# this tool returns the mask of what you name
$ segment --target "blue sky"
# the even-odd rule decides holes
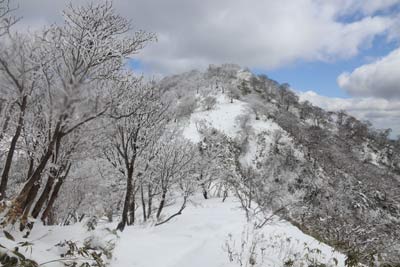
[[[351,97],[347,92],[338,86],[337,79],[340,74],[344,72],[350,72],[360,66],[385,56],[398,47],[398,43],[395,41],[388,41],[386,36],[377,36],[370,47],[360,50],[360,53],[356,56],[351,58],[328,62],[323,62],[319,61],[315,62],[298,62],[273,70],[266,71],[261,69],[251,69],[256,73],[262,73],[266,74],[271,78],[281,83],[287,82],[296,90],[305,92],[310,90],[324,96],[333,97],[339,97],[346,98]]]

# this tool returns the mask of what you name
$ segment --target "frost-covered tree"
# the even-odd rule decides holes
[[[195,160],[197,156],[195,146],[191,143],[183,138],[178,132],[174,131],[169,132],[167,131],[158,142],[158,148],[150,167],[151,171],[155,174],[154,185],[158,187],[160,192],[158,205],[155,216],[157,221],[157,225],[163,224],[178,215],[180,215],[186,206],[190,196],[194,193],[196,188],[195,169],[196,164]],[[162,212],[167,204],[168,198],[172,193],[177,195],[176,201],[181,201],[179,210],[168,217],[163,219],[161,217]]]
[[[217,101],[215,97],[211,96],[209,96],[205,97],[202,101],[202,103],[205,109],[206,110],[208,111],[214,108],[217,103]]]
[[[17,23],[18,19],[11,14],[14,9],[15,9],[11,4],[9,0],[0,0],[0,37],[5,34],[9,33],[10,28],[16,23]]]
[[[4,104],[2,118],[3,123],[2,132],[3,137],[6,135],[12,139],[7,144],[7,151],[1,173],[0,196],[0,200],[6,197],[6,191],[9,177],[17,147],[18,142],[20,139],[25,122],[25,117],[28,109],[28,105],[32,105],[31,96],[38,91],[40,86],[37,78],[39,67],[38,60],[40,60],[36,51],[38,48],[38,42],[33,42],[26,37],[19,35],[14,35],[8,34],[7,39],[8,45],[4,45],[0,50],[0,82],[1,80],[0,90],[1,98],[4,99]]]
[[[179,101],[173,112],[175,116],[176,120],[184,118],[189,118],[193,112],[194,112],[198,105],[198,101],[196,97],[194,96],[189,95],[189,96],[182,97]]]
[[[132,76],[125,81],[120,85],[125,88],[123,96],[125,101],[114,107],[111,119],[111,127],[110,131],[107,135],[107,145],[104,150],[104,155],[114,168],[120,172],[126,179],[126,190],[123,210],[121,220],[117,228],[122,231],[126,225],[134,223],[135,195],[139,182],[137,178],[137,170],[138,158],[142,156],[148,146],[159,138],[160,131],[164,126],[165,122],[169,119],[168,115],[168,104],[162,101],[162,95],[159,89],[152,83],[145,83]]]
[[[223,133],[200,122],[198,125],[198,129],[203,139],[198,144],[198,157],[196,166],[197,180],[198,184],[201,189],[204,198],[207,199],[211,197],[226,197],[229,190],[228,180],[235,176],[235,160],[234,153],[237,149],[234,141]]]
[[[75,8],[72,4],[64,12],[64,22],[61,26],[56,25],[52,26],[31,38],[14,41],[18,36],[10,38],[9,46],[0,58],[0,73],[9,84],[6,88],[8,92],[17,96],[21,116],[17,116],[15,133],[18,133],[20,117],[30,119],[23,121],[23,126],[35,131],[28,133],[33,141],[29,144],[36,148],[30,151],[35,160],[30,167],[26,181],[19,192],[14,198],[3,223],[14,223],[23,214],[29,214],[33,204],[30,200],[35,200],[40,191],[41,181],[46,178],[45,173],[55,165],[62,164],[57,161],[60,151],[67,151],[71,149],[69,140],[75,135],[86,134],[81,130],[94,125],[93,123],[111,112],[115,103],[121,100],[121,91],[125,88],[120,86],[119,80],[123,80],[125,75],[122,71],[127,57],[135,54],[142,49],[147,42],[154,39],[154,35],[141,31],[130,33],[131,25],[129,21],[115,13],[111,3],[107,2]],[[54,192],[58,183],[53,183],[51,191]],[[28,108],[23,109],[25,100]],[[15,58],[9,53],[15,53]],[[53,179],[51,175],[47,179]],[[28,109],[30,113],[25,114]]]
[[[282,84],[279,89],[279,100],[282,105],[285,106],[286,110],[289,110],[290,107],[295,105],[298,103],[299,97],[290,89],[290,85],[288,84]]]

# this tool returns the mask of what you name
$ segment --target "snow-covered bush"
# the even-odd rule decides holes
[[[213,96],[209,96],[205,97],[202,101],[202,104],[205,110],[209,111],[210,110],[214,108],[217,103],[217,101],[215,97]]]
[[[189,96],[182,97],[179,101],[179,104],[176,106],[175,111],[175,115],[176,119],[187,118],[189,118],[191,115],[196,109],[198,105],[198,101],[196,97],[194,96],[189,95]]]
[[[239,267],[290,267],[313,266],[338,266],[339,260],[333,257],[327,256],[318,248],[310,246],[308,243],[283,235],[264,234],[262,229],[255,228],[249,224],[242,232],[240,238],[229,235],[224,244],[223,249],[227,255],[229,261]]]

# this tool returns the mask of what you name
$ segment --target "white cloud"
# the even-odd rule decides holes
[[[400,134],[400,100],[389,100],[381,98],[334,98],[322,96],[312,91],[299,92],[301,102],[307,100],[316,105],[330,111],[334,111],[345,110],[357,118],[370,121],[376,128],[380,129],[391,128],[393,131],[393,136]]]
[[[354,96],[364,96],[381,97],[389,99],[395,98],[400,99],[400,48],[393,51],[388,55],[371,63],[356,68],[353,72],[341,74],[338,78],[338,84],[350,94]]]
[[[160,42],[151,45],[139,55],[144,65],[156,72],[168,73],[181,71],[193,67],[201,67],[211,63],[233,62],[242,65],[266,70],[290,64],[299,60],[314,61],[327,61],[351,57],[359,53],[360,49],[369,45],[375,36],[386,32],[392,28],[395,20],[391,15],[376,15],[378,11],[384,10],[399,2],[399,0],[368,0],[364,1],[354,0],[275,0],[255,1],[231,0],[205,0],[201,1],[177,0],[114,0],[115,6],[118,11],[131,18],[138,27],[158,33]],[[58,20],[62,6],[70,1],[61,1],[47,0],[27,1],[19,0],[20,11],[30,23],[35,19],[46,19],[49,23]],[[357,14],[351,21],[346,21],[342,16],[349,16]],[[82,4],[82,0],[72,0],[72,2]]]

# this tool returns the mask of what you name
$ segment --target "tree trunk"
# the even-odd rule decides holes
[[[18,210],[23,207],[23,203],[25,202],[28,197],[30,190],[36,182],[40,180],[43,170],[45,169],[48,162],[53,154],[55,144],[60,142],[62,137],[62,133],[60,132],[61,120],[57,124],[56,128],[51,140],[48,145],[46,152],[40,160],[39,164],[28,179],[24,185],[22,189],[16,198],[14,202],[14,210]]]
[[[145,223],[147,219],[146,210],[146,203],[144,197],[143,183],[141,183],[140,187],[141,195],[142,209],[143,215],[143,219]]]
[[[23,213],[20,223],[20,231],[23,231],[28,224],[28,218],[31,207],[35,199],[40,188],[40,183],[35,183],[35,184],[31,189],[29,193],[29,195],[24,204]]]
[[[148,188],[148,205],[147,218],[149,219],[151,215],[152,211],[152,200],[153,198],[152,193],[151,186],[149,183]]]
[[[135,194],[133,194],[131,198],[131,202],[129,208],[129,219],[127,223],[127,225],[133,225],[135,222],[136,216],[136,203]]]
[[[161,199],[158,209],[156,217],[157,219],[158,220],[165,205],[166,196],[167,190],[163,190]]]
[[[132,179],[133,173],[133,168],[128,168],[127,179],[127,188],[124,203],[121,220],[118,225],[117,228],[117,230],[123,231],[125,227],[128,222],[128,215],[129,207],[131,203],[131,198],[133,191],[133,183]]]
[[[55,180],[56,172],[55,168],[53,168],[50,170],[50,174],[46,183],[46,185],[43,191],[35,205],[32,211],[32,217],[36,219],[38,216],[45,202],[49,199],[51,190],[53,187],[54,182]]]
[[[180,209],[179,210],[179,211],[172,215],[168,217],[168,218],[161,222],[156,223],[155,226],[158,226],[163,224],[169,221],[173,218],[179,215],[181,215],[183,210],[185,209],[188,197],[186,196],[184,196],[183,204],[182,204]]]
[[[206,188],[204,184],[203,182],[202,186],[203,192],[202,191],[204,199],[208,199],[208,193]]]
[[[70,162],[67,166],[65,173],[62,177],[59,177],[52,191],[52,193],[45,209],[42,214],[41,219],[43,223],[45,223],[52,210],[54,204],[57,198],[61,187],[65,180],[68,175],[72,165]]]
[[[27,103],[27,97],[25,96],[22,101],[21,105],[21,109],[18,120],[18,124],[15,131],[14,135],[11,141],[9,150],[8,151],[4,167],[1,178],[0,189],[0,200],[4,199],[6,196],[6,192],[11,165],[13,160],[13,156],[15,152],[17,143],[21,133],[24,121],[24,116]]]

